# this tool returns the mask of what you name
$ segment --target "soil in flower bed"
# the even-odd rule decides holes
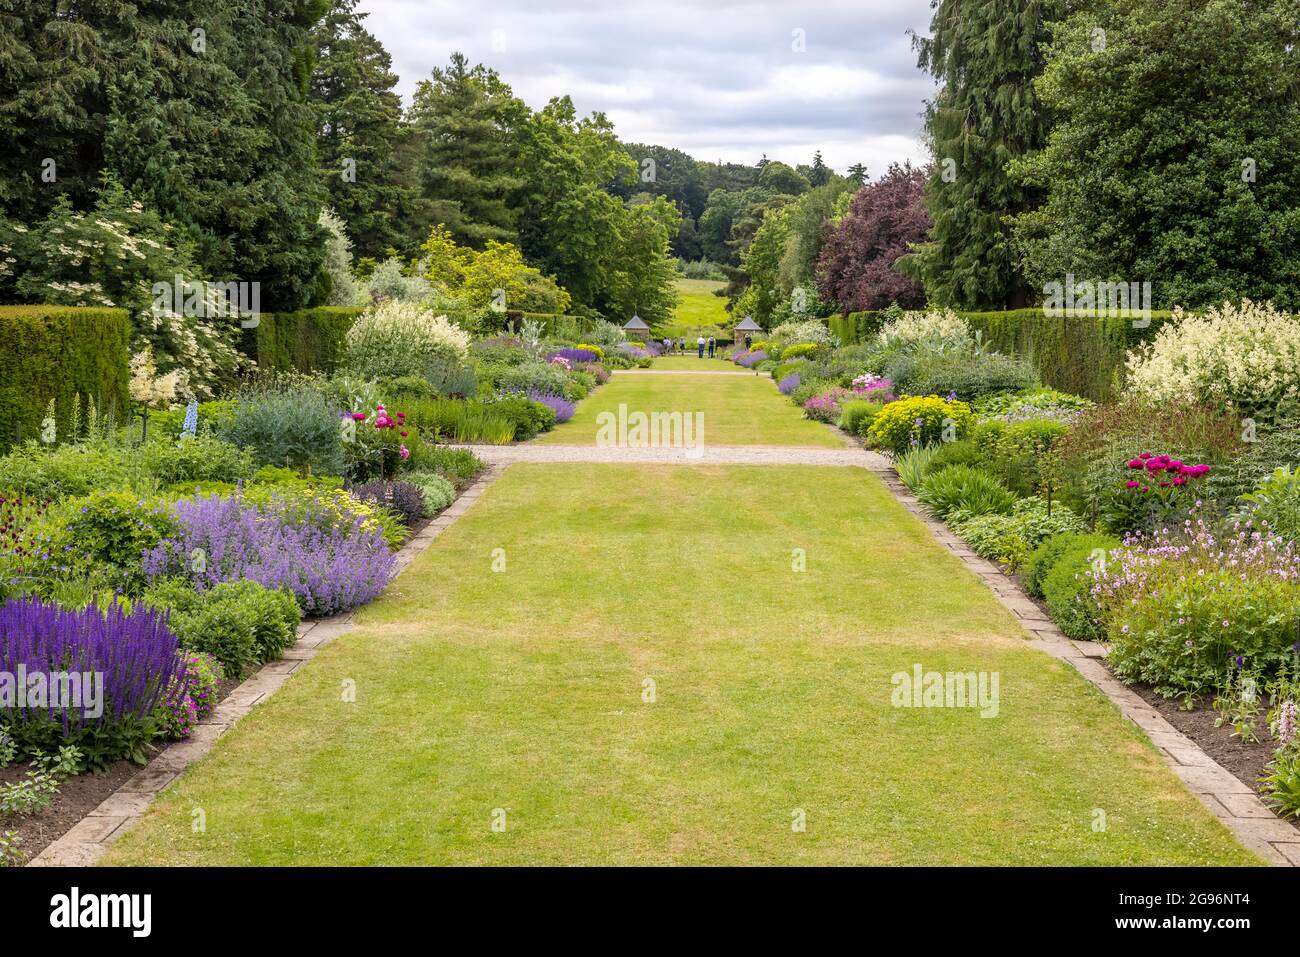
[[[1229,724],[1216,728],[1214,724],[1217,715],[1207,701],[1190,711],[1184,709],[1179,699],[1166,699],[1147,686],[1131,685],[1132,689],[1141,696],[1166,720],[1195,743],[1207,754],[1244,784],[1254,790],[1268,803],[1259,781],[1265,772],[1265,766],[1273,756],[1276,744],[1269,735],[1266,718],[1269,704],[1261,705],[1261,715],[1256,722],[1256,733],[1261,740],[1254,742],[1245,742],[1232,734],[1233,729]],[[1300,829],[1294,821],[1288,821],[1299,833]]]
[[[48,807],[27,817],[0,817],[0,832],[13,832],[21,842],[18,846],[19,864],[26,863],[66,833],[141,770],[142,766],[127,760],[119,760],[102,772],[86,772],[64,781]],[[19,782],[25,778],[30,762],[19,761],[7,768],[0,769],[0,785]],[[228,679],[218,683],[216,698],[219,703],[242,682]],[[149,746],[147,755],[150,763],[172,742],[158,741]]]

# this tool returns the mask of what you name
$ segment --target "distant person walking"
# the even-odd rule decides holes
[[[706,342],[705,338],[701,334],[697,340],[697,358],[704,358]]]
[[[752,343],[752,336],[747,333],[744,338],[745,345],[747,350],[751,349]]]
[[[685,341],[684,337],[680,337],[678,341],[678,346],[679,352],[684,353],[685,351]]]
[[[713,358],[715,354],[715,337],[709,336],[707,344],[707,353],[709,358]]]

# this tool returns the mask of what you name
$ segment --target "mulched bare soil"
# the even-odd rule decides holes
[[[0,816],[0,832],[13,832],[19,840],[20,861],[24,864],[66,833],[141,770],[142,766],[126,760],[113,763],[103,772],[81,774],[64,782],[48,807],[33,815],[17,818]],[[0,785],[23,780],[31,765],[20,762],[0,771]],[[217,702],[223,699],[241,682],[224,679],[217,687]],[[149,763],[164,751],[168,742],[160,742],[148,747]]]
[[[1256,742],[1245,742],[1234,736],[1230,724],[1215,728],[1216,713],[1207,703],[1190,710],[1184,709],[1179,699],[1166,699],[1147,686],[1133,685],[1132,690],[1139,694],[1173,726],[1196,743],[1207,754],[1246,785],[1254,789],[1263,796],[1259,781],[1274,753],[1275,744],[1271,741],[1266,720],[1263,716],[1256,722],[1256,733],[1261,740]],[[1262,714],[1267,714],[1268,704],[1261,705]]]

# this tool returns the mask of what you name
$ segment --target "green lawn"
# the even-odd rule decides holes
[[[703,413],[704,444],[717,446],[748,445],[843,447],[847,441],[843,436],[821,424],[804,419],[787,398],[779,394],[769,376],[667,376],[621,375],[616,372],[609,382],[583,401],[572,419],[535,441],[545,444],[593,445],[601,426],[600,413],[610,412],[617,416],[620,405],[625,405],[627,414],[660,412]],[[716,360],[709,368],[732,371],[737,367]]]
[[[675,309],[672,321],[666,325],[656,327],[655,331],[660,338],[667,335],[687,337],[692,343],[698,335],[717,335],[723,329],[730,329],[732,325],[730,314],[725,309],[727,301],[725,297],[714,295],[715,291],[725,288],[726,282],[712,280],[690,279],[678,277],[674,283],[678,296],[678,304]]]
[[[1257,864],[1182,786],[1135,729],[1069,667],[1028,647],[1012,618],[977,580],[863,469],[798,466],[657,466],[516,464],[361,616],[361,628],[336,640],[184,775],[108,854],[109,864],[1094,864]],[[893,708],[891,676],[916,664],[928,670],[997,672],[1001,697],[996,718],[965,708]],[[206,832],[191,829],[195,807],[205,813]],[[806,571],[792,569],[793,549],[804,549]],[[354,681],[356,701],[341,701],[340,688]]]

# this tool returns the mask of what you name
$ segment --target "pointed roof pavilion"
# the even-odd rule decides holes
[[[638,315],[634,314],[623,327],[624,331],[630,333],[648,333],[651,329]]]
[[[762,327],[753,320],[752,316],[746,315],[742,321],[735,327],[737,331],[744,332],[762,332]]]

